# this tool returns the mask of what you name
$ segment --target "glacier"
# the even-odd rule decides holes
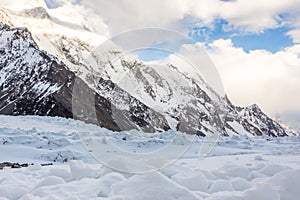
[[[89,151],[84,147],[77,130],[78,122],[92,132],[101,130],[108,133],[105,139],[113,141],[123,149],[131,152],[138,147],[140,140],[133,132],[121,132],[114,134],[109,134],[109,130],[74,120],[57,117],[23,116],[2,116],[0,118],[0,157],[2,161],[28,163],[28,167],[16,169],[5,167],[0,171],[0,199],[128,199],[153,199],[154,192],[157,199],[250,199],[297,199],[300,194],[296,186],[300,183],[299,170],[300,149],[299,138],[294,136],[277,138],[266,136],[236,135],[228,137],[220,137],[213,150],[204,156],[198,156],[205,137],[198,136],[186,152],[171,165],[159,169],[154,172],[137,174],[113,170],[108,166],[95,159]],[[148,142],[142,141],[152,148],[161,148],[162,141],[174,146],[183,145],[180,143],[168,143],[169,137],[153,137]],[[122,145],[124,135],[130,145]],[[125,160],[119,160],[117,164],[126,166]],[[44,163],[52,163],[52,165],[40,166]],[[186,139],[191,136],[186,134]],[[111,154],[105,151],[101,153]]]

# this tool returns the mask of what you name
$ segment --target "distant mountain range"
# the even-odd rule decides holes
[[[284,128],[288,129],[291,129],[291,131],[295,130],[293,131],[300,133],[300,113],[298,112],[284,112],[286,113],[278,114],[276,116],[276,120],[282,124],[283,126],[287,126]]]

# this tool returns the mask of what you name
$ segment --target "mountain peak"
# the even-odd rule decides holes
[[[257,104],[253,104],[251,105],[246,107],[246,109],[252,110],[256,112],[262,112],[262,111],[258,105]]]

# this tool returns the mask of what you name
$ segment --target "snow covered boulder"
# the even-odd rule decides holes
[[[224,177],[238,177],[246,179],[248,176],[250,172],[249,168],[242,166],[226,165],[223,169],[224,172],[226,172],[226,176]]]
[[[51,186],[53,185],[64,184],[65,182],[63,178],[55,176],[48,176],[41,181],[35,186],[36,189],[42,187]]]
[[[161,169],[161,173],[168,177],[169,178],[170,178],[178,174],[181,174],[187,176],[191,176],[196,175],[196,172],[192,169],[187,166],[173,164]]]
[[[7,199],[5,198],[12,200],[16,200],[23,196],[27,191],[28,190],[23,187],[25,186],[19,185],[1,185],[0,188],[0,199]]]
[[[259,172],[268,176],[272,176],[277,173],[285,170],[292,169],[289,167],[276,164],[270,164],[272,165],[268,165],[260,170]]]
[[[261,199],[263,200],[267,199],[278,200],[283,200],[278,192],[275,187],[272,186],[272,184],[264,183],[260,183],[262,184],[257,184],[256,186],[250,189],[243,192],[242,199],[245,200]],[[292,198],[288,200],[299,199],[297,198]],[[285,199],[287,200],[289,199]]]
[[[80,160],[72,160],[74,161],[70,161],[70,165],[69,165],[72,176],[74,180],[80,180],[84,178],[89,178],[94,177],[96,173],[95,170],[92,169],[84,165],[84,163]]]
[[[153,173],[149,174],[141,175],[136,175],[126,180],[116,184],[112,185],[112,195],[120,195],[126,198],[123,199],[130,200],[142,199],[145,200],[162,199],[193,200],[199,200],[200,198],[195,195],[187,189],[173,182],[169,179],[163,175],[159,173]]]
[[[210,185],[209,191],[210,193],[214,193],[222,191],[233,191],[233,190],[232,186],[230,182],[226,180],[225,180],[222,179],[218,180],[212,183],[211,187]]]
[[[299,199],[300,195],[299,184],[300,186],[300,169],[296,169],[298,170],[290,170],[281,172],[273,176],[268,182],[271,184],[275,185],[280,195],[280,200],[286,200]]]
[[[125,180],[124,176],[118,173],[114,172],[107,174],[101,177],[102,178],[98,179],[102,181],[99,184],[100,191],[99,191],[97,196],[100,197],[108,197],[111,191],[111,185],[121,181]]]
[[[50,170],[49,168],[49,173],[47,173],[51,176],[55,176],[63,178],[66,182],[68,182],[73,179],[71,172],[69,170],[61,168],[51,168]]]
[[[238,178],[234,178],[231,182],[232,186],[233,186],[234,190],[241,191],[248,189],[252,186],[251,185],[249,182],[242,178],[236,177]]]
[[[198,174],[194,176],[190,176],[186,177],[180,174],[176,175],[172,177],[172,180],[181,185],[189,189],[189,190],[196,191],[201,191],[206,192],[208,188],[209,184],[206,177],[201,173],[198,173]]]

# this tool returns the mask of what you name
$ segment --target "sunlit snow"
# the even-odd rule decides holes
[[[22,117],[0,116],[0,157],[2,161],[25,163],[34,163],[26,168],[12,169],[7,167],[0,171],[0,199],[20,199],[24,200],[41,199],[154,199],[204,199],[297,199],[300,194],[298,187],[300,183],[300,137],[281,137],[283,138],[238,136],[222,137],[218,138],[216,145],[208,155],[201,156],[201,147],[206,139],[201,137],[196,137],[192,145],[185,154],[174,163],[155,172],[138,174],[115,171],[95,160],[92,155],[84,148],[77,131],[78,124],[85,126],[86,130],[107,132],[107,139],[113,141],[123,149],[131,150],[145,147],[138,147],[140,140],[129,132],[111,134],[106,130],[93,125],[89,125],[69,119],[54,117],[40,117],[28,116]],[[161,144],[171,136],[159,137],[151,136],[152,140],[144,141],[146,147],[159,148]],[[181,146],[181,143],[172,143],[167,145]],[[112,152],[103,151],[102,154],[111,154]],[[51,163],[54,165],[40,166],[47,163]],[[127,143],[124,143],[123,137],[127,138]],[[119,165],[126,164],[120,160]],[[154,139],[161,142],[153,142]]]

